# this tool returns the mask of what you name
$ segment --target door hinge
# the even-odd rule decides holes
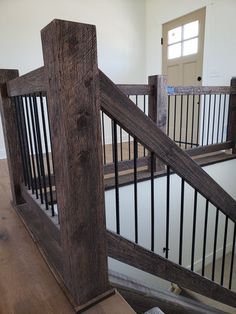
[[[163,36],[161,39],[161,45],[163,45]]]

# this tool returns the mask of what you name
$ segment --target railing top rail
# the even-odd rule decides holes
[[[101,104],[102,108],[106,114],[116,120],[124,130],[131,134],[134,137],[149,150],[168,165],[179,175],[215,206],[218,208],[231,219],[236,222],[236,201],[215,182],[204,170],[191,159],[191,157],[180,148],[166,135],[158,128],[152,120],[143,114],[141,110],[134,105],[132,101],[127,98],[100,70]]]
[[[213,94],[211,95],[220,94],[236,94],[236,89],[235,87],[225,86],[168,86],[167,91],[168,95],[172,96],[183,95],[208,95]]]
[[[152,85],[144,84],[117,84],[117,86],[124,94],[129,95],[152,95],[153,93],[153,87]]]
[[[44,67],[39,68],[19,77],[16,78],[12,80],[7,83],[8,96],[12,97],[17,96],[19,96],[34,93],[44,92],[46,91],[46,87],[44,73]]]

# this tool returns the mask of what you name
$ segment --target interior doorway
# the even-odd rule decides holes
[[[205,20],[205,8],[199,10],[164,24],[163,25],[163,38],[162,61],[162,73],[167,76],[168,85],[177,86],[198,86],[202,85],[202,72],[203,58],[204,42]],[[179,98],[169,97],[168,104],[168,135],[182,147],[187,148],[197,147],[199,145],[198,141],[199,135],[199,127],[201,111],[201,97],[190,96]],[[187,125],[183,124],[182,121],[186,121]]]
[[[163,74],[167,75],[168,83],[170,85],[201,85],[202,75],[203,54],[204,44],[205,16],[205,8],[203,8],[164,24],[163,25],[163,39],[162,62],[162,70]]]

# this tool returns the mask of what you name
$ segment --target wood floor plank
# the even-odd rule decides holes
[[[5,161],[0,161],[0,314],[71,314],[75,312],[61,288],[55,279],[24,226],[20,219],[10,205],[10,186],[6,168]]]

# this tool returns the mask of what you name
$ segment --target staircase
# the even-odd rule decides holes
[[[215,309],[184,297],[153,290],[123,278],[115,282],[114,275],[109,277],[108,266],[108,257],[151,275],[232,307],[236,307],[236,295],[231,282],[235,273],[234,264],[236,229],[236,202],[192,157],[219,153],[219,160],[234,160],[236,149],[236,96],[235,79],[229,87],[168,87],[164,76],[151,76],[147,85],[115,85],[97,66],[96,30],[94,26],[58,20],[54,20],[41,31],[44,60],[44,66],[20,77],[17,70],[0,70],[1,96],[1,109],[14,206],[33,235],[77,311],[86,311],[110,296],[113,287],[117,288],[134,310],[140,313],[159,306],[165,313],[223,313],[219,309]],[[222,262],[220,283],[216,278],[215,267],[218,257],[219,239],[222,240]],[[207,256],[207,244],[210,240],[212,247],[212,270],[210,278],[206,278]],[[125,188],[131,196],[128,210],[124,209],[122,194]],[[174,212],[178,212],[178,231],[173,238],[172,221]],[[140,215],[140,198],[143,190],[147,200],[142,219]],[[228,277],[226,278],[225,261],[228,251],[231,255]],[[201,245],[201,273],[195,269]],[[186,230],[186,215],[191,215],[191,223]],[[177,199],[172,196],[174,183],[177,187]],[[202,226],[203,236],[199,241],[199,226]],[[108,224],[110,214],[113,224],[107,230]],[[202,221],[198,220],[199,212],[203,213]],[[159,190],[164,202],[160,203]],[[163,216],[156,219],[161,211]],[[162,230],[162,234],[158,236],[158,230]],[[137,104],[141,97],[142,105]],[[175,251],[177,259],[172,258]]]

